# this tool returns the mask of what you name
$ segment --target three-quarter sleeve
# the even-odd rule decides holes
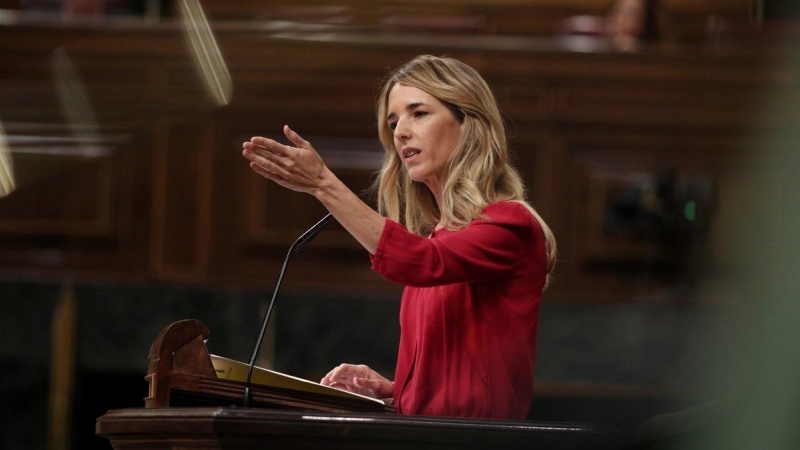
[[[536,220],[522,205],[511,202],[502,202],[491,206],[484,211],[484,217],[473,221],[464,229],[453,232],[442,230],[430,239],[413,234],[400,224],[388,219],[372,261],[372,268],[388,280],[408,286],[423,287],[465,282],[471,283],[505,279],[514,275],[515,269],[524,265],[530,256],[527,251],[538,227]],[[523,209],[524,215],[518,210]]]

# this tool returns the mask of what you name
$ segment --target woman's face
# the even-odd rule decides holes
[[[395,148],[412,181],[425,183],[437,199],[442,191],[445,166],[460,137],[462,125],[445,103],[420,89],[398,83],[391,90],[388,97],[387,114],[386,120],[393,133]]]

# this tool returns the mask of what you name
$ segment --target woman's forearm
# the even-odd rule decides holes
[[[375,254],[382,233],[385,225],[385,219],[365,203],[330,171],[326,170],[324,180],[319,187],[311,193],[328,209],[342,226],[371,254]]]

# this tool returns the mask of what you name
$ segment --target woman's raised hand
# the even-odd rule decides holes
[[[330,172],[319,155],[309,143],[286,125],[283,129],[284,134],[296,147],[288,146],[264,137],[253,137],[250,141],[243,143],[243,156],[249,160],[251,168],[264,177],[274,181],[280,185],[293,190],[313,194],[323,186]]]
[[[393,383],[370,368],[365,365],[341,364],[328,373],[320,382],[323,385],[379,399],[390,398],[393,394]]]

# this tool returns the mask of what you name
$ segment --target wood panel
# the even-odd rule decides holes
[[[155,186],[153,205],[153,242],[151,246],[154,269],[159,276],[201,280],[207,277],[208,255],[210,235],[211,193],[213,182],[213,169],[211,165],[213,138],[213,124],[201,120],[191,124],[167,122],[158,124],[159,134],[153,171]]]
[[[137,178],[145,176],[144,166],[135,158],[147,155],[135,154],[130,136],[117,130],[101,130],[102,134],[98,141],[87,143],[76,137],[66,128],[12,123],[5,126],[11,152],[11,172],[15,179],[16,189],[0,200],[0,245],[3,249],[0,257],[6,270],[36,273],[42,270],[69,277],[73,271],[121,270],[129,274],[140,274],[146,271],[146,250],[147,228],[135,223],[135,219],[146,218],[150,211],[144,209],[140,198],[142,191]]]
[[[568,448],[579,450],[612,450],[630,446],[631,438],[613,426],[602,424],[476,420],[470,419],[408,416],[381,413],[375,414],[356,413],[338,414],[270,409],[193,407],[189,408],[153,408],[112,410],[98,419],[96,430],[98,435],[108,438],[113,448],[119,450],[142,448],[168,449],[172,448],[241,449],[283,448],[318,449],[388,449],[411,448],[424,450],[487,449],[491,450],[532,448],[547,450]]]
[[[687,132],[679,136],[660,130],[648,132],[632,131],[625,135],[583,131],[563,136],[550,169],[560,174],[553,191],[559,195],[551,223],[557,236],[570,236],[559,240],[562,263],[556,275],[557,293],[565,298],[599,301],[615,301],[623,298],[643,300],[667,300],[676,286],[688,282],[702,273],[698,269],[709,263],[707,241],[719,211],[718,194],[723,187],[720,180],[730,173],[742,170],[736,160],[754,143],[747,138]]]
[[[108,237],[111,232],[111,213],[114,196],[111,185],[114,174],[114,162],[109,154],[89,157],[78,154],[50,154],[17,152],[14,156],[14,170],[18,188],[4,199],[0,211],[0,234],[36,234],[69,237]]]
[[[415,0],[399,2],[392,0],[316,0],[304,2],[301,6],[289,0],[237,2],[226,0],[204,1],[207,13],[213,18],[235,20],[270,20],[333,26],[346,26],[380,28],[394,31],[518,35],[551,35],[556,31],[560,22],[571,16],[586,15],[602,16],[613,5],[613,0],[500,0],[487,1],[465,0]],[[662,0],[665,18],[679,38],[695,40],[704,38],[707,18],[715,16],[745,20],[755,17],[757,2],[753,0]]]
[[[720,177],[737,164],[736,156],[753,145],[753,132],[772,135],[764,150],[792,142],[800,114],[777,103],[763,104],[764,93],[792,93],[798,85],[798,53],[779,53],[767,48],[649,47],[634,53],[619,53],[601,46],[585,52],[559,39],[466,33],[441,35],[405,34],[365,29],[315,31],[287,24],[220,22],[214,28],[234,84],[230,105],[218,106],[205,91],[177,22],[151,26],[129,21],[64,24],[23,19],[2,25],[0,72],[0,112],[21,174],[39,177],[36,182],[0,202],[0,264],[7,270],[33,274],[45,267],[54,274],[76,272],[88,276],[148,279],[226,285],[271,286],[290,243],[325,213],[309,196],[285,191],[251,173],[240,154],[242,142],[255,135],[279,137],[283,124],[289,124],[313,143],[336,173],[355,191],[365,191],[381,157],[373,117],[375,93],[386,71],[419,53],[452,54],[478,69],[493,87],[508,124],[511,141],[534,202],[556,232],[562,253],[551,298],[625,300],[657,295],[686,263],[679,249],[694,245],[706,231],[695,226],[680,244],[648,236],[646,225],[611,223],[630,206],[628,196],[647,191],[648,183],[680,189],[701,186],[708,211],[696,208],[695,213],[712,214]],[[297,289],[337,289],[361,292],[395,288],[370,271],[368,257],[341,228],[333,224],[293,264],[287,283]],[[72,56],[109,153],[87,160],[26,152],[21,138],[32,133],[50,151],[70,139],[71,132],[48,70],[52,53],[59,46]]]

